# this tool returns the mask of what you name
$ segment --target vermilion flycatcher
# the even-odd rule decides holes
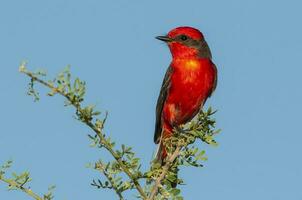
[[[156,156],[159,161],[163,161],[167,155],[165,147],[163,145],[163,140],[173,134],[173,128],[190,121],[198,112],[203,106],[208,97],[210,97],[215,89],[217,81],[217,69],[211,59],[211,52],[203,35],[199,30],[191,27],[179,27],[172,30],[165,36],[158,36],[156,38],[167,43],[172,55],[172,61],[165,75],[157,102],[156,111],[156,120],[154,138],[154,142],[160,146]]]

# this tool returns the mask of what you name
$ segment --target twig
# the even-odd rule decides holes
[[[162,181],[165,177],[168,171],[172,165],[174,161],[178,156],[182,147],[179,145],[178,145],[172,155],[169,157],[168,158],[165,164],[162,168],[162,171],[160,175],[155,181],[155,183],[147,200],[153,200],[158,192],[158,189],[161,184]]]
[[[95,127],[95,125],[90,122],[87,122],[87,124],[90,128],[94,130],[94,131],[98,136],[100,139],[100,141],[104,146],[111,154],[117,162],[118,162],[122,169],[133,182],[136,188],[143,198],[143,199],[147,199],[147,196],[140,185],[138,181],[133,175],[127,167],[128,166],[125,166],[122,160],[110,146],[104,138],[100,131],[100,130],[97,129],[97,127]]]
[[[37,200],[43,200],[43,198],[38,195],[39,194],[34,193],[31,189],[27,188],[13,180],[9,179],[5,179],[4,177],[0,176],[0,180],[8,184],[9,186],[17,188],[26,193],[34,199]]]
[[[114,183],[108,173],[107,173],[102,165],[103,164],[97,164],[97,168],[100,172],[104,174],[104,175],[110,183],[113,189],[114,189],[120,200],[124,200],[124,199],[121,192],[120,193],[118,189],[114,184]]]
[[[87,125],[96,133],[100,140],[100,142],[111,154],[114,158],[119,164],[121,168],[133,182],[136,188],[140,194],[143,199],[145,200],[148,198],[143,189],[138,181],[131,172],[124,164],[122,160],[115,151],[111,148],[109,143],[107,142],[99,129],[90,121],[86,120],[84,123]],[[20,72],[25,74],[30,77],[33,81],[36,81],[45,86],[49,88],[59,94],[65,97],[75,108],[77,112],[81,113],[82,111],[81,105],[79,102],[75,102],[71,100],[67,93],[64,93],[66,92],[60,90],[52,85],[40,79],[32,73],[24,69],[21,69]]]

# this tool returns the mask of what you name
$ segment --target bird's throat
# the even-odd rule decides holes
[[[198,56],[198,49],[191,47],[186,46],[182,44],[174,42],[172,42],[169,46],[173,59],[183,59],[188,58],[186,59],[193,58],[197,58]]]

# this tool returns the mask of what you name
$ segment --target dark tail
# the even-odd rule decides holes
[[[156,161],[162,165],[162,166],[164,165],[164,161],[167,155],[166,156],[166,151],[162,143],[161,142],[158,144],[158,148],[156,153],[155,156]]]

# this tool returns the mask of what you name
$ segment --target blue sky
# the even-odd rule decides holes
[[[206,103],[219,110],[216,116],[217,124],[223,131],[217,138],[220,144],[217,148],[201,146],[206,149],[209,159],[202,169],[184,169],[180,175],[186,179],[187,186],[183,187],[183,195],[189,200],[200,198],[210,200],[226,199],[239,200],[263,199],[267,200],[302,199],[301,120],[302,106],[301,77],[302,31],[300,19],[302,18],[300,1],[257,0],[249,1],[236,0],[222,1],[100,1],[94,0],[80,1],[62,0],[42,1],[34,0],[20,1],[13,0],[0,2],[0,51],[1,55],[0,64],[1,73],[0,84],[1,97],[0,110],[0,163],[12,158],[15,162],[14,171],[30,170],[34,179],[30,186],[39,193],[46,192],[48,185],[55,184],[57,188],[55,194],[57,199],[117,199],[112,191],[97,190],[89,185],[92,179],[98,177],[97,173],[85,168],[85,164],[107,155],[89,147],[87,136],[89,130],[74,119],[72,109],[63,107],[63,99],[59,97],[51,98],[44,96],[45,90],[41,89],[41,102],[35,103],[26,94],[28,79],[17,72],[20,61],[27,60],[30,69],[45,68],[52,77],[67,65],[71,65],[73,74],[86,80],[88,87],[86,103],[96,103],[100,110],[109,111],[109,117],[105,128],[115,141],[133,146],[144,163],[148,163],[155,148],[153,141],[154,115],[155,105],[164,73],[171,59],[168,48],[153,37],[166,33],[172,28],[183,25],[194,26],[203,32],[209,44],[219,72],[218,86],[214,96]],[[0,199],[31,199],[21,192],[7,192],[4,185],[0,183]]]

